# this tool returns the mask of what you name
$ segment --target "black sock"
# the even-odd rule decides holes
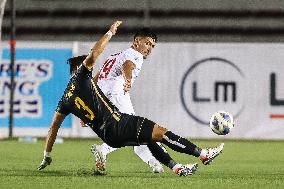
[[[189,141],[186,139],[177,135],[176,135],[170,131],[167,131],[164,135],[162,140],[161,142],[169,147],[173,150],[179,152],[184,153],[195,156],[195,157],[199,157],[201,152],[201,149],[194,144]]]
[[[177,164],[163,148],[159,146],[156,142],[152,141],[149,141],[147,145],[153,156],[160,162],[171,169]]]

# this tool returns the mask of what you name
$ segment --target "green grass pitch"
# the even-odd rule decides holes
[[[37,144],[21,143],[16,140],[2,140],[0,143],[0,189],[7,189],[9,188],[14,189],[19,188],[23,189],[42,188],[48,189],[55,188],[65,189],[86,188],[120,188],[127,189],[131,188],[140,189],[144,189],[153,188],[158,189],[175,188],[179,189],[184,188],[200,188],[204,189],[223,188],[267,188],[271,189],[280,188],[284,188],[284,141],[237,141],[225,140],[225,147],[223,153],[214,161],[212,165],[205,166],[196,158],[169,150],[173,158],[179,162],[185,163],[199,162],[199,170],[195,175],[186,177],[179,177],[166,167],[166,173],[160,174],[156,174],[152,173],[150,168],[139,159],[134,153],[131,147],[123,148],[113,153],[109,156],[107,166],[108,174],[104,176],[93,175],[93,171],[94,161],[90,151],[91,144],[102,142],[97,140],[65,140],[63,144],[55,144],[52,154],[53,160],[52,164],[42,171],[37,171],[37,167],[40,163],[42,159],[44,143],[42,139]],[[198,140],[193,141],[201,147],[212,146],[219,144],[222,141]]]

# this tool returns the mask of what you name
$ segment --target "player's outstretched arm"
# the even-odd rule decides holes
[[[132,72],[135,68],[136,67],[134,63],[132,61],[128,60],[127,60],[123,63],[122,68],[122,72],[125,82],[123,86],[124,86],[124,91],[125,93],[129,91],[130,91],[132,83],[131,81],[132,79]]]
[[[88,69],[91,70],[95,63],[98,57],[103,51],[107,43],[108,43],[112,36],[116,34],[117,29],[122,22],[123,21],[115,21],[111,26],[108,32],[102,37],[96,43],[89,54],[83,62]]]
[[[65,115],[57,112],[55,112],[52,123],[51,124],[50,129],[49,129],[45,144],[44,156],[42,161],[39,167],[38,166],[38,170],[42,170],[43,169],[52,162],[52,160],[50,154],[57,135],[57,133],[61,125],[65,118]]]

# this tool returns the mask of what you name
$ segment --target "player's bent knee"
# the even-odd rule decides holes
[[[167,131],[167,129],[160,126],[156,124],[155,123],[152,134],[152,139],[155,141],[161,141],[164,135]]]

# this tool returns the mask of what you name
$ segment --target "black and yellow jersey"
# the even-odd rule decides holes
[[[106,98],[101,90],[92,80],[92,71],[90,71],[83,65],[81,65],[69,82],[60,101],[59,102],[56,111],[62,114],[67,115],[71,113],[81,119],[86,124],[91,127],[94,132],[105,142],[112,147],[120,147],[130,145],[138,145],[151,140],[153,127],[154,127],[155,123],[145,118],[137,116],[120,113],[116,107]]]
[[[111,116],[118,120],[119,120],[119,115],[116,110],[116,107],[112,105],[109,101],[95,84],[92,80],[92,71],[90,71],[82,64],[70,80],[67,86],[61,99],[58,104],[56,111],[62,114],[67,115],[71,113],[81,119],[83,122],[93,126],[100,125],[107,119]]]

